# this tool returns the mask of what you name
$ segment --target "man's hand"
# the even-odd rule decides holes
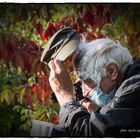
[[[79,102],[82,106],[86,108],[88,112],[94,111],[95,112],[100,108],[94,103],[85,98],[79,101]]]
[[[88,96],[90,92],[93,88],[92,88],[87,85],[83,83],[82,84],[82,88],[83,96],[86,97]]]
[[[73,87],[72,82],[70,78],[68,73],[66,71],[63,64],[62,65],[61,61],[57,60],[51,60],[48,65],[49,65],[50,70],[50,74],[49,79],[50,85],[57,98],[60,105],[61,106],[66,103],[70,101],[74,98],[73,95]]]

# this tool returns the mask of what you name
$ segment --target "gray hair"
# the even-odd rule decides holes
[[[84,80],[91,78],[98,86],[101,80],[101,79],[107,75],[107,70],[106,68],[107,64],[111,63],[115,63],[118,67],[121,72],[125,72],[128,66],[133,63],[131,54],[130,53],[127,48],[123,47],[119,42],[116,42],[108,38],[104,38],[100,39],[97,39],[92,41],[88,43],[84,43],[79,46],[79,59],[76,60],[80,62],[78,63],[76,63],[75,67],[79,67],[80,69],[79,77]]]

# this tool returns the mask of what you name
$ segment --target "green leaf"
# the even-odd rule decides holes
[[[7,97],[10,92],[10,89],[8,85],[1,93],[0,98],[0,102],[3,103],[5,99],[6,102],[7,101]]]
[[[15,92],[11,92],[8,96],[7,104],[10,105],[14,100],[14,98],[16,94]]]
[[[38,119],[41,114],[43,114],[44,110],[42,109],[41,109],[37,110],[37,111],[34,115],[34,119]]]
[[[43,114],[38,118],[40,119],[38,120],[43,121],[46,117],[45,113]]]
[[[49,121],[51,118],[50,113],[48,111],[46,114],[48,118]]]
[[[18,100],[20,104],[23,104],[23,97],[25,93],[26,89],[26,87],[23,87],[20,92],[18,96]]]

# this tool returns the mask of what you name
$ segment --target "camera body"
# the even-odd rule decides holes
[[[76,101],[79,101],[83,99],[84,98],[85,98],[83,95],[81,86],[82,86],[81,82],[78,82],[74,84],[74,88],[75,92]]]
[[[78,82],[73,85],[74,86],[75,94],[76,101],[79,101],[83,99],[84,98],[85,98],[83,95],[81,85],[82,85],[81,82]],[[51,100],[52,98],[53,102],[58,102],[56,97],[54,93],[51,94]]]

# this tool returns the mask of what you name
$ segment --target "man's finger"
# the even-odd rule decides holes
[[[56,67],[58,73],[62,71],[63,69],[64,71],[64,67],[61,61],[59,60],[54,60],[54,63]]]
[[[56,67],[53,60],[51,60],[48,64],[49,67],[51,71],[55,71]]]
[[[48,65],[50,69],[50,77],[54,78],[56,75],[56,67],[53,60],[51,60]]]

